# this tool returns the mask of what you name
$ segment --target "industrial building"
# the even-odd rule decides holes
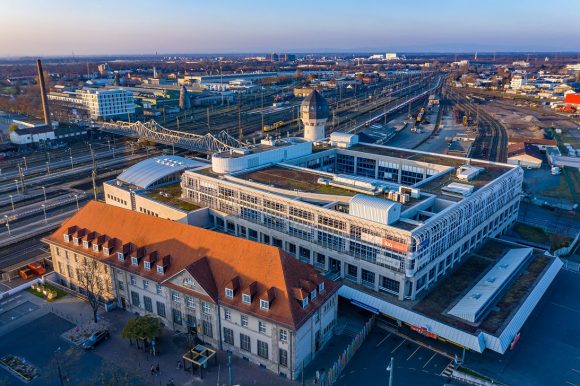
[[[99,276],[103,291],[97,295],[105,302],[141,315],[154,315],[160,318],[165,326],[175,332],[186,333],[212,347],[230,351],[236,355],[287,378],[296,379],[306,364],[313,360],[319,351],[333,337],[337,314],[337,294],[340,284],[325,278],[311,267],[292,258],[280,249],[216,232],[154,217],[93,201],[63,223],[58,230],[43,240],[49,245],[58,283],[82,294],[87,292],[81,277],[89,264],[92,274]]]

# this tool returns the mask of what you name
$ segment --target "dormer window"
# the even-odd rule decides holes
[[[132,256],[131,259],[131,264],[134,265],[138,265],[139,263],[138,258],[136,256]]]
[[[265,310],[269,310],[269,302],[266,300],[261,299],[260,302],[260,309]]]
[[[79,244],[79,238],[75,237],[73,237],[73,244],[76,246],[80,245]]]
[[[315,288],[311,293],[310,296],[312,301],[313,300],[317,297],[317,291]]]
[[[124,254],[121,252],[117,252],[117,256],[119,261],[123,262],[125,259]]]
[[[151,263],[149,261],[145,261],[144,263],[144,267],[146,270],[150,270],[151,268]]]
[[[308,297],[306,297],[302,299],[302,308],[306,308],[308,305]]]
[[[157,265],[157,273],[160,274],[164,274],[164,267],[160,265]]]
[[[319,284],[319,288],[318,290],[321,295],[324,291],[324,282],[322,282]]]
[[[64,241],[66,242],[70,242],[70,236],[68,234],[64,234]]]
[[[97,244],[93,244],[93,251],[95,252],[99,252],[99,245]]]
[[[227,288],[225,288],[225,296],[231,299],[234,297],[234,293],[233,289]]]
[[[107,256],[109,256],[110,252],[109,248],[103,247],[103,254]]]
[[[86,249],[90,248],[89,247],[89,242],[85,240],[83,240],[83,247]]]
[[[242,294],[242,302],[245,304],[251,304],[251,295],[247,294]]]

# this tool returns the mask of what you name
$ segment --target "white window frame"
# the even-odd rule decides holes
[[[259,321],[258,326],[259,333],[264,334],[266,334],[267,328],[266,323]]]
[[[70,243],[70,236],[67,234],[63,234],[64,238],[64,241],[68,243],[69,241]]]
[[[233,289],[227,288],[225,288],[225,296],[231,299],[234,297],[234,293]]]
[[[117,252],[117,257],[119,261],[123,261],[125,260],[125,256],[124,256],[123,252]]]
[[[224,309],[224,319],[227,320],[231,320],[231,311],[228,309]]]
[[[207,315],[211,314],[211,308],[210,304],[206,302],[202,302],[202,312]]]
[[[111,255],[110,254],[110,252],[109,248],[103,247],[103,254],[107,256]]]
[[[147,270],[151,270],[151,262],[147,261],[145,261],[144,264],[144,268]]]
[[[249,323],[249,320],[247,315],[241,315],[240,319],[240,323],[242,327],[248,327]]]
[[[174,291],[172,291],[172,301],[177,303],[181,302],[181,296],[178,292]]]
[[[316,299],[317,295],[317,292],[316,287],[310,294],[310,296],[311,300],[312,300]]]
[[[286,343],[288,340],[288,331],[284,329],[280,329],[279,332],[279,340],[282,342]]]
[[[325,288],[324,287],[324,282],[320,282],[318,291],[321,295],[323,293]]]
[[[260,309],[265,310],[269,310],[269,302],[266,300],[260,299]]]
[[[302,299],[302,307],[303,309],[307,307],[309,302],[308,301],[308,297],[306,297]]]
[[[194,297],[190,296],[186,296],[186,307],[190,309],[195,309],[195,301]]]
[[[251,295],[246,294],[242,294],[242,303],[247,304],[251,304]]]
[[[134,265],[138,265],[139,263],[138,258],[136,256],[132,256],[131,259],[131,264]]]
[[[89,247],[89,242],[87,240],[83,240],[83,247],[86,249],[90,248]]]
[[[158,274],[164,274],[164,267],[160,265],[157,265],[157,269],[156,270]]]
[[[93,251],[95,252],[99,252],[99,245],[97,244],[93,244]]]

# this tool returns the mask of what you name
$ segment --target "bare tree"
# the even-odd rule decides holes
[[[94,322],[97,323],[97,314],[100,303],[107,291],[107,287],[108,279],[105,271],[104,264],[99,263],[95,260],[87,260],[81,267],[77,269],[77,276],[79,287],[83,288],[87,297],[88,302],[92,309]]]

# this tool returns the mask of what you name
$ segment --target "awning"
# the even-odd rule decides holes
[[[351,303],[354,305],[364,309],[371,312],[375,314],[379,314],[380,313],[378,309],[363,303],[352,298]]]

